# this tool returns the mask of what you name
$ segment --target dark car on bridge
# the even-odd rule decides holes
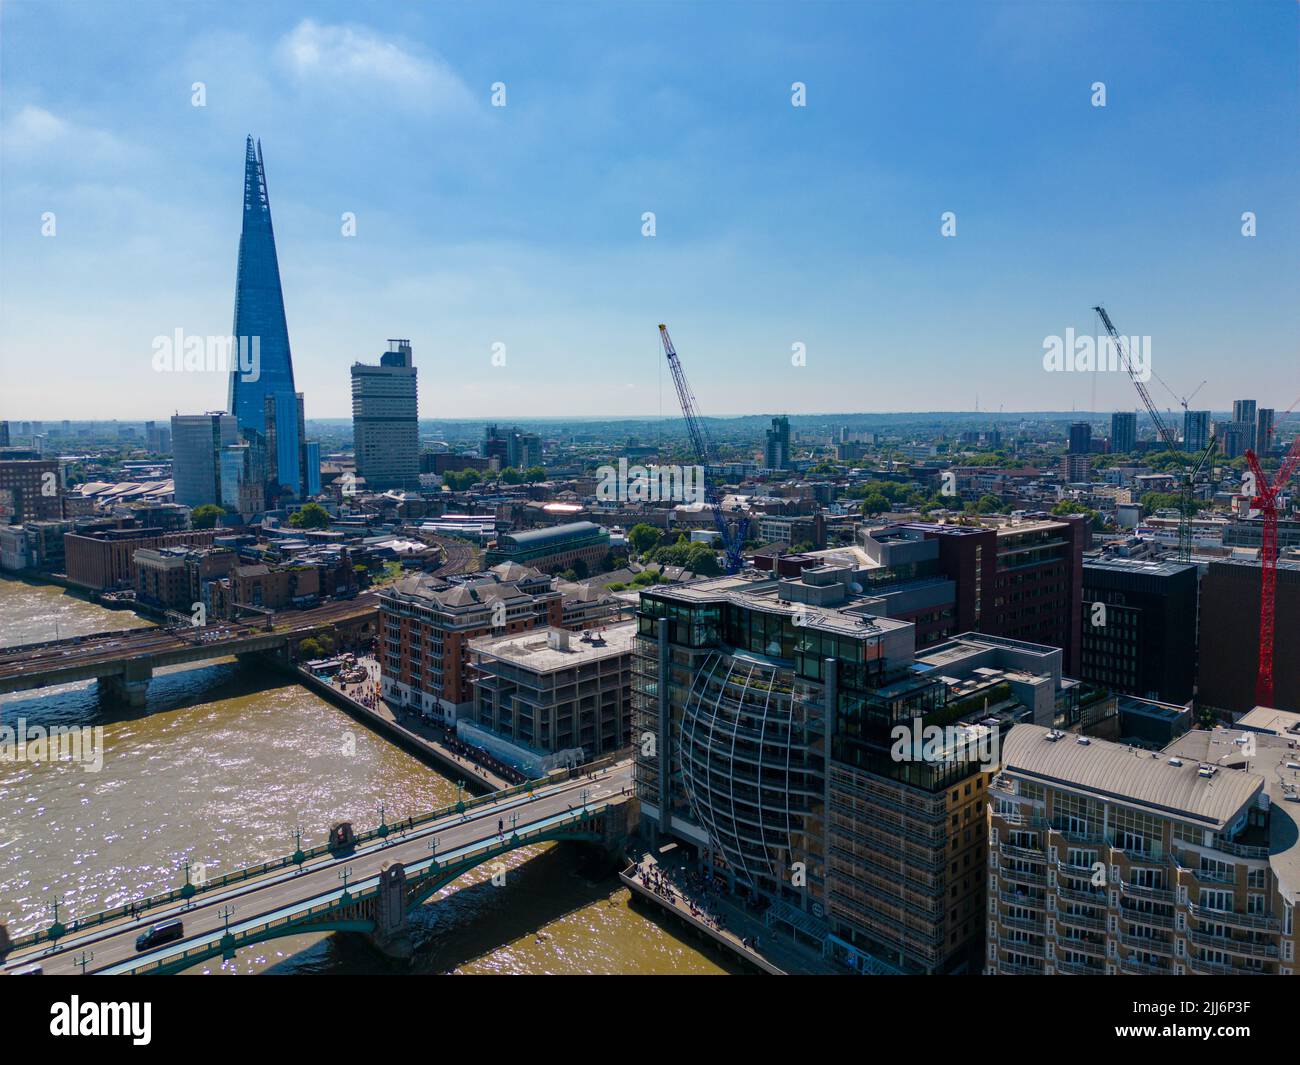
[[[138,953],[151,948],[181,939],[184,934],[183,923],[180,919],[158,923],[136,937],[135,948]]]

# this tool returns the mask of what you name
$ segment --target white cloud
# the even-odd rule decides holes
[[[3,144],[5,151],[21,154],[45,154],[74,149],[81,158],[109,158],[121,155],[123,146],[114,136],[103,131],[78,125],[36,105],[26,104],[3,126]]]
[[[474,111],[476,105],[474,95],[448,64],[434,56],[418,54],[396,40],[382,37],[363,27],[340,25],[324,25],[305,18],[279,42],[277,52],[280,62],[299,85],[324,91],[371,94],[401,103],[415,110],[444,114]]]

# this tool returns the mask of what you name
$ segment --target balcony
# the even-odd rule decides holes
[[[1271,916],[1250,914],[1212,909],[1192,903],[1188,907],[1191,914],[1196,919],[1229,925],[1244,929],[1280,932],[1281,926],[1280,920]]]
[[[1055,966],[1057,974],[1091,976],[1106,974],[1104,966],[1094,965],[1078,962],[1070,962],[1057,959]]]
[[[1046,858],[1042,851],[1001,843],[998,848],[1003,856],[1018,858],[1040,864],[1046,865]]]
[[[1003,864],[998,871],[1000,876],[1005,880],[1023,883],[1039,887],[1045,887],[1047,882],[1045,875],[1012,869]]]
[[[1173,914],[1166,915],[1151,913],[1138,910],[1120,908],[1119,915],[1121,920],[1167,930],[1173,930],[1175,923]]]
[[[1123,945],[1131,949],[1161,954],[1172,955],[1174,948],[1172,940],[1139,936],[1128,933],[1121,933],[1118,938]]]
[[[1057,884],[1056,893],[1058,898],[1104,909],[1108,907],[1108,898],[1105,892],[1080,891]]]
[[[1218,936],[1195,930],[1189,932],[1190,940],[1198,946],[1248,957],[1276,958],[1280,955],[1277,944],[1264,944]]]
[[[1002,949],[1041,959],[1045,957],[1045,949],[1042,943],[1032,943],[1014,940],[1005,936],[998,936],[998,944]]]
[[[1169,965],[1158,965],[1141,961],[1135,958],[1120,958],[1118,962],[1119,971],[1126,974],[1137,975],[1171,975],[1174,969]]]
[[[1106,929],[1106,921],[1082,915],[1059,911],[1054,915],[1058,925],[1065,925],[1104,933]]]
[[[1121,881],[1120,886],[1122,893],[1132,897],[1170,904],[1175,903],[1176,897],[1175,892],[1162,888],[1154,888],[1135,884],[1128,881]]]
[[[998,892],[998,896],[1001,901],[1010,904],[1038,910],[1045,910],[1046,902],[1044,896],[1031,896],[1003,890]]]
[[[1056,942],[1058,950],[1067,949],[1101,958],[1105,958],[1105,943],[1082,939],[1058,936]]]

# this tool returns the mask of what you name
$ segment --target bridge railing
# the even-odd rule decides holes
[[[302,865],[333,852],[327,843],[301,851],[301,863],[297,854],[273,859],[255,866],[238,869],[198,884],[187,884],[169,891],[76,919],[65,925],[53,925],[13,939],[12,950],[62,938],[125,917],[138,917],[153,909],[187,899],[297,864]],[[472,798],[389,825],[385,824],[356,834],[354,839],[358,845],[378,839],[382,840],[458,813],[469,812],[554,782],[547,778],[539,778],[503,790]],[[59,928],[57,936],[50,933]]]
[[[379,894],[380,887],[377,876],[372,886],[358,890],[347,888],[337,897],[304,910],[268,921],[253,928],[227,933],[221,940],[213,941],[129,970],[131,974],[145,975],[160,970],[186,966],[180,964],[191,958],[196,962],[227,948],[233,948],[252,939],[263,940],[267,931],[279,927],[287,928],[310,923],[312,917],[368,901]],[[608,801],[603,799],[594,804],[577,809],[560,821],[500,837],[490,838],[469,850],[456,855],[455,859],[444,864],[434,856],[427,867],[408,882],[416,882],[480,864],[484,857],[506,852],[535,841],[543,841],[563,832],[565,828],[599,815]]]

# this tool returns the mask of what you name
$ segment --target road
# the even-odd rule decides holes
[[[134,922],[124,919],[76,934],[52,947],[44,944],[9,955],[2,972],[38,961],[45,973],[79,973],[78,959],[87,951],[94,955],[85,971],[96,972],[156,956],[136,954],[135,938],[144,928],[177,916],[184,921],[185,938],[155,952],[158,957],[173,955],[213,937],[227,926],[222,911],[231,908],[230,930],[261,923],[270,915],[307,907],[310,901],[340,891],[342,870],[349,870],[348,884],[354,888],[379,873],[384,865],[398,860],[408,864],[430,857],[430,842],[436,839],[436,856],[498,837],[498,822],[503,820],[506,830],[523,832],[530,826],[582,806],[584,789],[589,801],[616,795],[632,785],[632,764],[628,762],[615,765],[594,779],[582,777],[537,789],[532,799],[525,793],[438,820],[406,834],[397,834],[382,843],[367,845],[344,857],[323,856],[299,872],[293,869],[196,896],[194,903],[158,907]],[[518,813],[518,824],[511,826],[510,814]]]
[[[41,673],[52,674],[43,684],[57,684],[60,672],[118,663],[169,652],[189,650],[197,646],[212,648],[212,657],[218,657],[222,646],[268,634],[265,618],[252,621],[215,621],[204,627],[177,625],[73,638],[42,646],[0,648],[0,684]],[[368,591],[350,600],[332,601],[308,610],[282,611],[270,615],[271,625],[281,637],[309,631],[377,609],[377,600]]]

